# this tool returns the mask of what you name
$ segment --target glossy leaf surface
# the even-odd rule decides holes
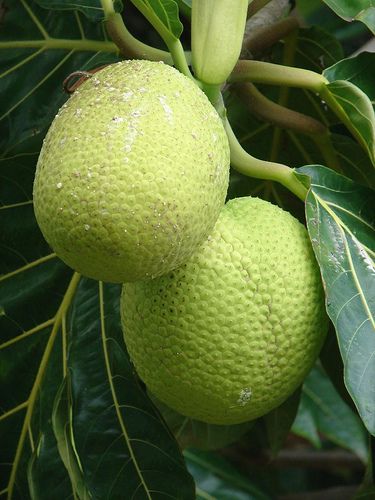
[[[354,84],[367,94],[373,105],[375,104],[375,88],[374,84],[375,76],[375,53],[363,52],[356,56],[343,59],[323,71],[323,75],[330,81],[341,80],[346,80]]]
[[[306,166],[297,171],[310,177],[311,184],[306,203],[306,213],[307,225],[317,260],[320,266],[327,297],[327,311],[336,329],[341,353],[344,363],[345,383],[369,432],[375,434],[374,380],[375,376],[375,270],[374,262],[375,248],[374,191],[356,184],[352,181],[321,166]]]
[[[356,21],[354,20],[362,21],[375,34],[375,8],[374,4],[372,0],[323,0],[335,13],[343,18],[348,21]]]

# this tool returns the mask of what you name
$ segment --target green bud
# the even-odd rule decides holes
[[[232,71],[240,55],[246,21],[248,0],[192,0],[192,63],[196,77],[208,84],[223,84]]]

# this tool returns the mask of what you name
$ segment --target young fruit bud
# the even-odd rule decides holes
[[[195,74],[203,82],[209,84],[223,84],[233,69],[239,57],[245,28],[248,3],[248,0],[238,0],[234,2],[230,0],[193,0],[192,5],[192,62]]]

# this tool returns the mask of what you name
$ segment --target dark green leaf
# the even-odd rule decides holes
[[[92,498],[100,500],[119,498],[170,498],[192,500],[194,496],[194,483],[185,468],[184,462],[175,440],[139,384],[126,352],[120,324],[119,306],[120,286],[108,285],[103,286],[92,280],[83,280],[78,289],[70,315],[70,326],[71,342],[68,361],[68,380],[71,387],[71,444],[79,459],[83,472],[85,484]]]
[[[374,5],[373,0],[324,0],[325,3],[338,15],[348,21],[353,21],[357,20],[362,22],[367,25],[370,30],[375,34],[375,9]]]
[[[48,484],[58,497],[65,498],[69,484],[57,452],[56,441],[52,433],[50,424],[53,402],[63,373],[64,355],[60,326],[74,289],[74,280],[64,294],[64,289],[71,272],[56,259],[41,259],[16,270],[14,274],[4,274],[0,283],[0,300],[4,313],[0,318],[3,331],[7,333],[0,346],[0,377],[2,398],[0,424],[2,458],[1,487],[7,491],[10,498],[28,498],[27,469],[31,491],[35,492],[42,491]],[[53,482],[53,476],[60,479],[59,483]]]
[[[191,419],[176,412],[158,400],[153,395],[149,395],[162,415],[180,445],[181,448],[187,448],[192,447],[207,450],[211,450],[218,449],[231,444],[237,441],[253,426],[253,422],[247,422],[235,425],[219,425],[209,424],[196,420]]]
[[[46,8],[56,10],[77,10],[81,12],[93,21],[99,21],[104,19],[104,15],[102,7],[100,0],[35,0],[40,6]],[[121,0],[115,0],[114,2],[115,10],[119,13],[122,9],[122,4]]]
[[[71,388],[68,380],[65,378],[56,397],[52,418],[53,429],[59,453],[71,482],[72,489],[77,496],[81,499],[90,497],[88,490],[85,486],[82,468],[79,459],[76,454],[71,438],[73,431],[71,405],[72,405]]]
[[[184,15],[190,19],[191,17],[192,0],[177,0],[178,5],[180,10]]]
[[[183,30],[183,26],[179,18],[178,6],[175,0],[131,0],[133,4],[137,7],[156,29],[164,40],[175,40],[179,38]]]
[[[330,322],[328,334],[320,353],[320,361],[324,370],[334,386],[337,392],[345,403],[355,412],[357,412],[355,405],[345,386],[344,379],[344,367],[335,330],[333,324]]]
[[[299,404],[301,390],[298,389],[281,405],[273,410],[263,417],[265,422],[268,440],[272,455],[276,456],[279,451],[283,446],[292,425],[296,416]]]
[[[370,436],[368,441],[369,443],[369,452],[368,457],[365,474],[362,483],[360,487],[356,493],[354,500],[370,500],[375,497],[375,484],[374,467],[375,445],[375,439]]]
[[[324,167],[315,165],[297,169],[301,176],[309,176],[311,180],[311,187],[306,200],[306,215],[308,228],[316,257],[320,266],[327,297],[327,311],[336,329],[340,349],[344,364],[346,386],[358,409],[360,416],[370,433],[375,433],[375,406],[373,402],[373,381],[375,377],[375,272],[374,263],[375,247],[374,224],[374,191],[356,184],[350,180]]]
[[[313,27],[300,29],[298,33],[298,39],[296,51],[296,66],[308,69],[319,72],[323,69],[334,64],[345,56],[341,45],[337,39],[332,34],[317,26],[311,26]]]
[[[0,145],[4,151],[3,155],[10,157],[17,154],[17,147],[26,141],[33,145],[27,149],[35,154],[39,151],[42,138],[58,109],[67,98],[62,89],[62,82],[72,71],[88,69],[118,60],[116,45],[104,39],[102,23],[88,23],[78,12],[70,11],[59,12],[46,10],[29,0],[20,1],[10,0],[9,9],[5,14],[2,27],[2,39],[0,43],[0,74],[2,78],[2,100],[4,104],[0,118]]]
[[[350,450],[356,454],[365,462],[367,457],[367,442],[365,430],[359,418],[342,400],[336,391],[334,387],[321,368],[317,365],[310,373],[306,379],[302,389],[301,401],[297,416],[292,428],[294,433],[307,439],[316,447],[321,447],[320,436],[321,434],[336,444]]]
[[[197,486],[197,499],[204,500],[269,500],[272,498],[256,485],[256,479],[244,477],[239,473],[227,462],[222,458],[209,452],[200,451],[191,449],[184,451],[185,459],[189,470],[195,479]]]
[[[375,88],[374,84],[375,76],[375,53],[363,52],[356,56],[341,60],[332,66],[324,70],[323,75],[331,82],[338,80],[347,80],[355,85],[365,92],[374,105],[375,103]]]

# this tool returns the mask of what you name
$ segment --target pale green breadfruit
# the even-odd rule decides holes
[[[38,162],[34,186],[34,203],[36,218],[47,241],[60,258],[77,271],[89,277],[112,282],[124,282],[159,276],[175,268],[187,259],[209,234],[213,227],[225,200],[229,174],[229,146],[220,118],[204,94],[193,82],[173,68],[161,63],[146,61],[124,61],[107,67],[96,73],[78,88],[56,116],[46,137]]]
[[[324,306],[324,295],[319,271],[306,230],[292,215],[261,199],[247,197],[229,201],[222,211],[211,235],[191,258],[177,270],[155,280],[124,285],[121,307],[125,340],[132,360],[139,375],[151,392],[164,403],[180,413],[191,418],[214,424],[236,424],[262,416],[282,403],[301,383],[316,359],[327,330],[327,318]]]

